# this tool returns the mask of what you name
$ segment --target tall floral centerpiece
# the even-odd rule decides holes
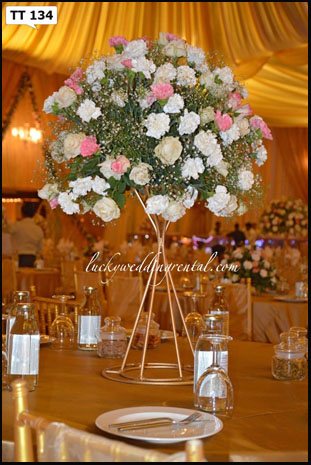
[[[153,41],[145,37],[130,41],[120,36],[110,37],[109,44],[116,50],[112,56],[97,57],[74,71],[61,88],[45,100],[44,111],[60,118],[54,129],[55,137],[46,148],[46,162],[48,182],[39,192],[40,197],[48,200],[54,209],[57,205],[67,214],[93,213],[105,223],[117,219],[126,201],[125,191],[134,191],[152,223],[158,238],[158,251],[162,253],[165,264],[164,236],[169,224],[181,218],[197,199],[205,201],[207,208],[217,216],[242,215],[261,193],[261,178],[253,173],[253,164],[262,165],[268,156],[262,138],[272,139],[271,133],[265,122],[253,112],[249,104],[245,102],[247,91],[235,78],[230,68],[214,54],[205,54],[202,49],[187,44],[185,40],[168,33],[160,33],[160,39]],[[173,313],[171,309],[178,363],[179,379],[183,379],[179,357]],[[167,288],[175,290],[171,275],[167,274]],[[147,343],[146,337],[140,379],[144,379],[144,359]],[[156,273],[150,275],[148,285],[156,280]],[[171,308],[171,293],[167,292]],[[134,328],[142,309],[141,305]]]
[[[307,237],[308,217],[308,206],[300,199],[291,199],[283,198],[280,200],[271,202],[270,206],[264,211],[260,219],[260,222],[262,233],[267,236],[292,237]]]

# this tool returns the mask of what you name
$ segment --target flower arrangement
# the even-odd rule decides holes
[[[263,212],[260,221],[262,233],[266,235],[307,237],[308,217],[308,206],[300,199],[296,199],[296,200],[284,198],[278,201],[272,201],[268,209]]]
[[[275,289],[278,279],[275,268],[265,257],[265,252],[261,249],[256,249],[250,246],[244,246],[236,249],[228,254],[225,254],[223,259],[221,262],[222,265],[228,265],[227,269],[224,277],[234,283],[242,283],[246,282],[246,278],[251,278],[252,284],[258,292],[263,292],[268,289]],[[233,267],[229,267],[229,265],[234,265],[234,269],[238,271],[231,271]]]
[[[106,223],[118,218],[126,200],[126,191],[135,190],[146,197],[146,213],[160,215],[166,220],[176,222],[197,199],[205,201],[208,209],[218,216],[242,215],[261,194],[261,177],[253,174],[253,164],[262,165],[267,157],[267,152],[262,142],[263,138],[272,139],[271,132],[265,122],[257,115],[251,116],[253,112],[249,104],[243,102],[247,97],[247,90],[236,80],[230,68],[214,53],[205,54],[202,49],[192,46],[173,34],[161,33],[159,39],[154,41],[144,37],[130,42],[120,36],[110,37],[109,44],[116,50],[112,56],[93,57],[86,68],[78,67],[59,90],[46,99],[43,110],[58,117],[59,121],[54,127],[55,138],[49,142],[45,152],[48,182],[39,192],[40,197],[49,201],[52,209],[59,205],[66,214],[93,212]]]

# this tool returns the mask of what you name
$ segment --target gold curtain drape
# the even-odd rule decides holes
[[[255,111],[263,117],[270,125],[286,127],[294,126],[307,127],[307,62],[308,8],[307,2],[42,2],[2,2],[3,10],[7,6],[26,6],[53,5],[58,7],[58,25],[38,25],[38,31],[25,25],[5,25],[5,11],[3,17],[3,57],[14,62],[39,68],[49,73],[68,74],[69,66],[76,66],[81,58],[96,50],[100,50],[104,54],[112,51],[108,44],[108,38],[113,35],[125,35],[129,40],[142,36],[156,38],[159,32],[165,30],[177,34],[192,44],[201,47],[205,50],[217,50],[224,54],[230,64],[235,65],[235,74],[244,80],[250,95],[249,100]]]

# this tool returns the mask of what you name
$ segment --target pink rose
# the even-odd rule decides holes
[[[177,36],[173,34],[169,33],[166,34],[166,38],[168,41],[179,40],[180,40],[180,37]]]
[[[231,107],[233,111],[239,107],[241,103],[242,98],[240,94],[237,92],[233,92],[229,97],[227,104],[229,109]]]
[[[258,261],[254,261],[252,265],[254,267],[252,268],[257,268],[259,264],[259,262]]]
[[[219,130],[221,131],[225,131],[231,128],[232,124],[233,124],[232,119],[229,114],[221,114],[220,110],[217,110],[215,118],[215,120]]]
[[[270,130],[267,125],[260,117],[256,116],[252,118],[251,117],[250,123],[251,121],[251,126],[255,129],[259,128],[264,138],[272,140],[273,138]]]
[[[67,119],[62,116],[63,115],[58,115],[57,118],[61,120],[63,122]]]
[[[100,149],[100,147],[97,143],[96,138],[93,136],[89,136],[82,141],[80,148],[80,152],[83,157],[91,156],[93,154]]]
[[[121,45],[127,46],[128,42],[123,36],[113,36],[109,38],[109,44],[111,47],[115,47]]]
[[[158,99],[165,100],[172,96],[174,93],[174,89],[170,84],[166,83],[158,83],[160,84],[155,84],[151,86],[153,96]]]
[[[51,208],[54,209],[57,207],[58,203],[58,197],[56,197],[51,200],[49,202]]]
[[[115,161],[111,163],[111,169],[118,174],[122,174],[125,173],[130,166],[130,162],[126,157],[122,155],[118,155]]]
[[[83,69],[81,68],[77,68],[74,72],[70,77],[72,80],[78,82],[82,80],[83,74]]]
[[[252,271],[254,273],[258,273],[259,272],[259,268],[253,268]]]
[[[131,68],[133,67],[132,63],[132,59],[128,59],[121,61],[121,64],[127,68]]]
[[[237,120],[244,118],[242,117],[248,116],[254,113],[250,105],[249,104],[245,104],[243,105],[242,105],[237,108],[236,108],[235,112],[240,114],[234,119]]]

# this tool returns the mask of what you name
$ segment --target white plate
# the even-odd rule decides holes
[[[48,335],[40,335],[40,344],[48,344],[54,341],[55,338],[51,337]]]
[[[180,421],[193,413],[197,413],[197,410],[171,407],[153,407],[146,406],[142,407],[137,407],[114,410],[100,415],[95,421],[96,426],[103,431],[121,437],[149,442],[158,444],[165,443],[174,443],[186,441],[192,439],[198,439],[207,437],[218,433],[223,428],[223,424],[221,420],[214,416],[205,412],[200,412],[201,416],[200,420],[186,425],[170,425],[159,427],[128,431],[119,431],[115,428],[108,427],[110,425],[116,423],[163,417],[168,417]]]
[[[286,295],[284,296],[278,296],[274,297],[274,300],[282,301],[287,302],[303,303],[308,301],[308,299],[307,298],[303,298],[297,297],[290,295]]]

